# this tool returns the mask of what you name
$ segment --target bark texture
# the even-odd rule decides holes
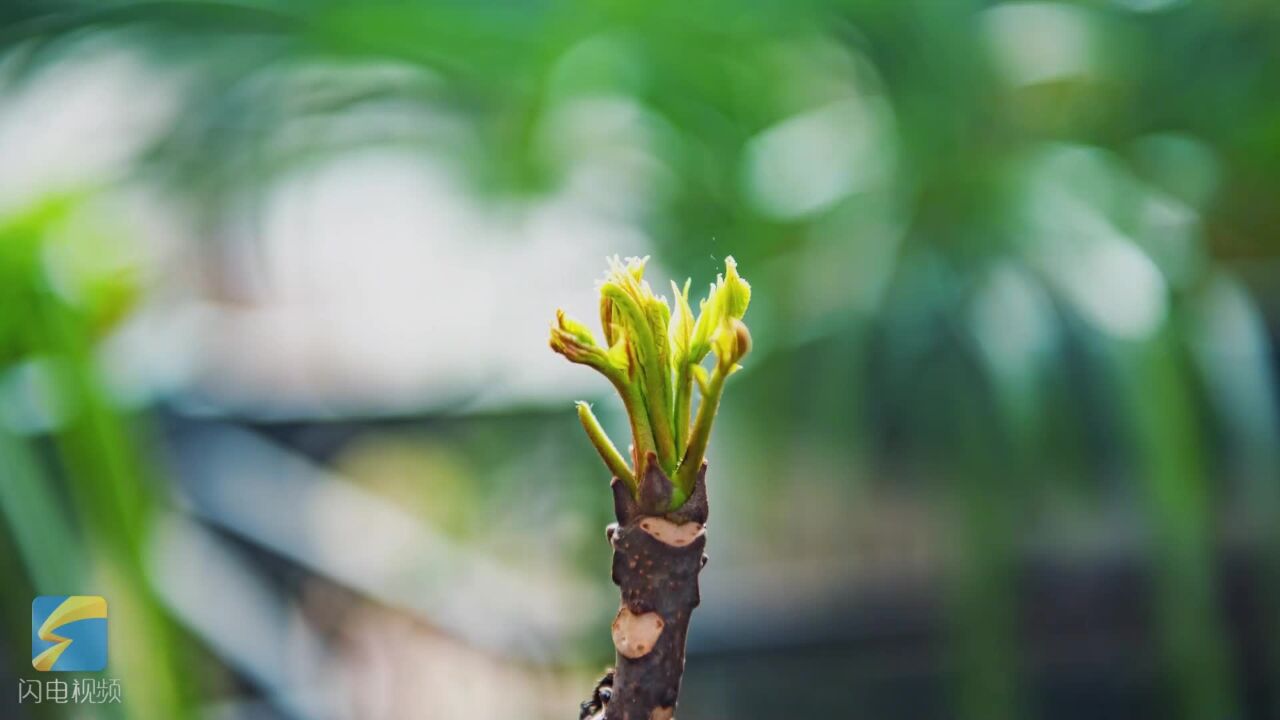
[[[671,720],[677,703],[684,666],[685,643],[691,612],[700,603],[698,576],[706,561],[704,528],[708,515],[705,481],[706,463],[701,467],[691,497],[676,512],[666,512],[672,492],[671,481],[660,471],[655,457],[639,482],[638,501],[622,481],[612,481],[617,522],[609,527],[606,534],[613,549],[612,578],[621,591],[621,606],[612,630],[617,652],[615,669],[602,680],[592,699],[583,705],[584,717],[605,720]]]

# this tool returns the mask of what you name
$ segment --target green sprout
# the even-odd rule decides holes
[[[589,329],[558,310],[549,341],[552,349],[573,362],[593,367],[612,383],[621,398],[631,423],[632,439],[630,465],[615,446],[586,403],[578,402],[578,415],[588,436],[609,470],[637,494],[638,482],[654,461],[674,486],[670,509],[678,509],[691,494],[707,445],[726,379],[741,367],[739,362],[751,348],[751,336],[742,320],[750,301],[751,287],[739,274],[733,257],[726,258],[726,271],[711,285],[695,319],[689,303],[689,280],[681,287],[672,282],[674,311],[665,297],[657,296],[643,277],[648,258],[629,258],[624,262],[614,257],[599,290],[603,344],[598,344]],[[692,399],[695,384],[701,401],[694,416]],[[713,353],[716,359],[708,369],[703,360]]]

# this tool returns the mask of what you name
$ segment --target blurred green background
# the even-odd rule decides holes
[[[712,540],[681,703],[682,720],[793,718],[1280,718],[1280,6],[1269,0],[635,2],[278,2],[6,3],[0,5],[0,703],[3,718],[570,718],[613,653],[605,627],[616,606],[602,530],[611,513],[606,474],[576,423],[571,400],[590,399],[617,439],[627,422],[606,383],[551,354],[544,342],[556,306],[588,319],[606,255],[650,255],[655,288],[691,275],[696,294],[732,254],[753,286],[753,353],[729,386],[711,448]],[[111,605],[110,677],[121,679],[122,705],[16,704],[18,679],[31,679],[29,605],[35,594],[102,594]]]

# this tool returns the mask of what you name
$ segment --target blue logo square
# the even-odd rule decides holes
[[[107,602],[100,596],[73,596],[38,596],[32,602],[32,664],[37,671],[103,671],[107,661]]]

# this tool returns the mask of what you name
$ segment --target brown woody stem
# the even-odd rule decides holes
[[[692,610],[699,604],[698,576],[705,563],[705,524],[708,516],[704,464],[697,477],[693,493],[678,511],[667,512],[673,486],[656,462],[648,462],[636,497],[622,481],[613,480],[616,522],[606,532],[613,550],[612,577],[621,590],[621,607],[612,629],[617,659],[610,690],[602,701],[599,691],[593,699],[601,709],[594,717],[604,720],[653,720],[671,718],[678,700],[685,659],[685,643]]]

